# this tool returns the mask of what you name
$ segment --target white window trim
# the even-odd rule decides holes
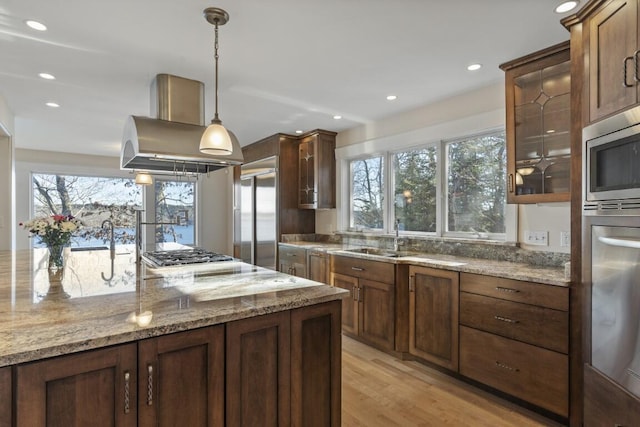
[[[341,214],[337,218],[339,231],[348,232],[355,231],[350,229],[351,201],[351,180],[350,161],[383,155],[385,159],[385,180],[387,201],[384,205],[383,221],[385,225],[382,230],[363,230],[367,234],[378,235],[395,233],[393,227],[395,216],[393,205],[393,198],[389,196],[390,189],[395,188],[391,171],[393,153],[436,145],[438,152],[436,183],[436,208],[440,218],[436,223],[436,233],[422,232],[400,231],[400,235],[407,236],[461,239],[471,239],[481,241],[517,242],[518,205],[505,204],[505,234],[488,233],[477,236],[467,232],[448,232],[444,230],[447,206],[446,202],[447,190],[444,186],[446,179],[446,144],[498,132],[505,131],[504,126],[495,126],[480,131],[476,130],[444,139],[416,141],[415,136],[416,132],[411,133],[413,137],[400,144],[398,140],[402,135],[370,141],[341,148],[336,150],[337,164],[337,179],[339,191],[338,200],[345,208],[339,210]],[[392,151],[380,149],[387,144],[394,145],[398,148]],[[417,134],[423,133],[420,129]],[[358,153],[358,149],[363,150]]]

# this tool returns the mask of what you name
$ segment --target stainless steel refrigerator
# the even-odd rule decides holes
[[[276,270],[277,244],[277,191],[277,157],[273,156],[259,161],[243,164],[241,168],[240,187],[240,257],[245,262]]]

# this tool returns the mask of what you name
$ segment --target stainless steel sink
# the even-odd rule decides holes
[[[344,251],[355,253],[380,256],[387,257],[398,257],[409,256],[410,253],[403,251],[398,251],[376,248],[368,248],[359,248],[347,249]]]

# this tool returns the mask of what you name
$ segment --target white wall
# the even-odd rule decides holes
[[[448,99],[382,120],[342,132],[337,135],[336,146],[337,157],[408,147],[421,143],[463,136],[498,127],[504,127],[505,115],[504,84],[501,82],[475,91],[458,95]],[[529,249],[569,253],[570,248],[560,246],[560,231],[569,231],[570,217],[570,209],[567,203],[541,205],[521,205],[515,214],[518,227],[516,233],[519,242],[523,240],[524,230],[541,231],[549,231],[549,246],[522,246]],[[319,212],[316,216],[316,232],[328,234],[340,227],[341,221],[340,214],[343,208],[340,204],[340,194],[346,190],[342,176],[337,177],[338,204],[335,210]]]
[[[14,116],[4,98],[0,94],[0,250],[7,250],[15,247],[15,220],[13,207],[15,202],[14,198],[15,194],[14,189],[14,145],[13,141],[14,129]]]
[[[44,151],[17,149],[16,154],[15,168],[16,172],[16,196],[15,210],[18,222],[28,220],[31,214],[31,173],[36,172],[104,176],[133,177],[129,171],[120,170],[118,157],[94,156]],[[202,175],[199,179],[196,203],[198,211],[198,245],[213,250],[228,253],[233,244],[230,229],[231,220],[227,213],[231,211],[229,196],[231,192],[231,183],[224,169],[211,173],[209,177]],[[31,247],[26,230],[17,229],[16,249],[25,249]]]

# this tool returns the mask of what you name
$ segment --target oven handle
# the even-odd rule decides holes
[[[599,236],[598,239],[599,241],[608,245],[620,247],[632,248],[636,249],[640,249],[640,240],[633,239],[627,238],[616,238]]]

